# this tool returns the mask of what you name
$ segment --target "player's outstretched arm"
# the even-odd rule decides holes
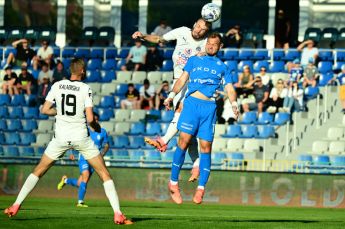
[[[99,123],[96,122],[94,118],[93,112],[93,108],[91,107],[86,107],[85,110],[86,118],[88,123],[90,127],[94,129],[95,131],[99,133],[101,132],[101,128],[99,124]]]
[[[137,31],[133,33],[132,38],[135,39],[139,38],[149,42],[156,43],[162,43],[166,42],[161,36],[155,35],[147,35],[149,34],[145,35],[140,32],[141,31]]]
[[[185,85],[187,81],[189,78],[189,73],[186,71],[184,71],[180,77],[176,82],[172,90],[169,94],[167,99],[164,101],[164,105],[165,105],[167,110],[169,110],[171,109],[171,105],[170,107],[172,101],[176,95],[177,94],[180,92]]]
[[[57,113],[56,109],[53,107],[53,103],[52,103],[49,101],[45,101],[45,102],[42,107],[41,109],[41,113],[49,116],[55,116]]]

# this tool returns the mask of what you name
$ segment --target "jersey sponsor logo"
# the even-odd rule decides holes
[[[222,74],[217,72],[216,70],[205,67],[198,66],[200,67],[196,67],[192,69],[192,73],[193,72],[199,71],[208,72],[214,75],[215,75],[219,78],[223,77],[222,76]]]
[[[176,63],[178,65],[185,65],[188,60],[192,54],[192,50],[193,49],[187,48],[182,51],[184,52],[180,52],[179,51],[178,56]]]
[[[80,91],[80,87],[78,87],[74,85],[68,85],[60,84],[59,87],[59,89],[68,90],[76,91]]]
[[[194,83],[205,84],[216,84],[216,82],[214,80],[210,79],[193,79],[195,80],[190,81]]]

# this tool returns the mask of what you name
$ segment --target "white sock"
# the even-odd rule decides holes
[[[120,210],[119,200],[115,187],[113,180],[107,180],[109,181],[105,181],[103,184],[106,195],[112,207],[114,212],[122,214]]]
[[[170,180],[170,184],[173,185],[177,185],[178,183],[179,182],[175,181]]]
[[[200,161],[200,159],[198,158],[194,161],[193,166],[194,167],[199,167]]]
[[[39,179],[40,178],[31,173],[27,178],[19,193],[15,202],[15,204],[17,204],[21,205],[22,203],[31,191],[33,190],[37,183]]]
[[[198,186],[197,189],[201,189],[204,190],[204,186]]]
[[[171,139],[175,136],[178,131],[177,127],[177,123],[179,119],[181,113],[175,112],[172,121],[170,123],[166,133],[162,138],[162,139],[164,142],[164,143],[168,144]]]

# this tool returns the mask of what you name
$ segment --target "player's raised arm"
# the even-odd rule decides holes
[[[54,106],[53,108],[53,103],[49,101],[46,100],[41,109],[41,113],[49,116],[55,116],[57,114],[57,110],[56,110]]]
[[[189,78],[189,73],[186,71],[184,71],[181,76],[176,82],[172,90],[169,94],[167,99],[164,101],[164,105],[165,105],[167,110],[170,110],[171,108],[171,106],[170,105],[177,93],[178,94],[180,92],[185,85],[187,81]]]
[[[167,41],[163,39],[163,37],[156,35],[147,35],[149,34],[145,35],[140,32],[141,31],[137,31],[133,33],[132,38],[135,39],[139,38],[149,42],[156,43],[163,43]]]

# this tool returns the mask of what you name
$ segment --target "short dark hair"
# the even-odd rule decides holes
[[[218,38],[221,44],[222,42],[223,44],[223,39],[221,35],[219,35],[221,34],[217,32],[214,32],[210,33],[207,37],[207,39],[212,38]]]
[[[133,83],[129,83],[128,86],[129,87],[134,87],[134,84]]]
[[[161,83],[164,84],[168,84],[168,82],[169,81],[165,80]]]
[[[99,114],[97,112],[93,112],[94,117],[95,117],[99,118]]]
[[[149,85],[150,83],[148,79],[145,79],[143,82],[144,86],[145,84]]]

